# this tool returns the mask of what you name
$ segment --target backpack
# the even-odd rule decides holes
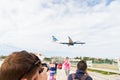
[[[86,73],[78,79],[75,79],[75,74],[73,72],[72,77],[72,79],[75,80],[86,80],[86,79],[89,75]]]

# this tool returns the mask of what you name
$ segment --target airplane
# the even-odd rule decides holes
[[[65,44],[69,46],[73,46],[75,44],[81,44],[81,45],[85,44],[85,42],[75,41],[73,41],[68,35],[69,42],[61,42],[54,36],[52,36],[53,41],[58,43],[61,44]]]

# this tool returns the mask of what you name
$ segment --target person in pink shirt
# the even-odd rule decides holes
[[[65,72],[67,77],[69,75],[70,71],[71,64],[69,60],[69,56],[68,58],[67,56],[63,64],[64,66]]]

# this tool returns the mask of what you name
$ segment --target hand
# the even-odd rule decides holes
[[[40,80],[48,80],[47,69],[49,68],[45,67],[42,67],[44,68],[42,73],[40,75],[42,79]]]

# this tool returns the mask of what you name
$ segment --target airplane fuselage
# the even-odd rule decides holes
[[[67,45],[74,45],[74,43],[70,43]]]

